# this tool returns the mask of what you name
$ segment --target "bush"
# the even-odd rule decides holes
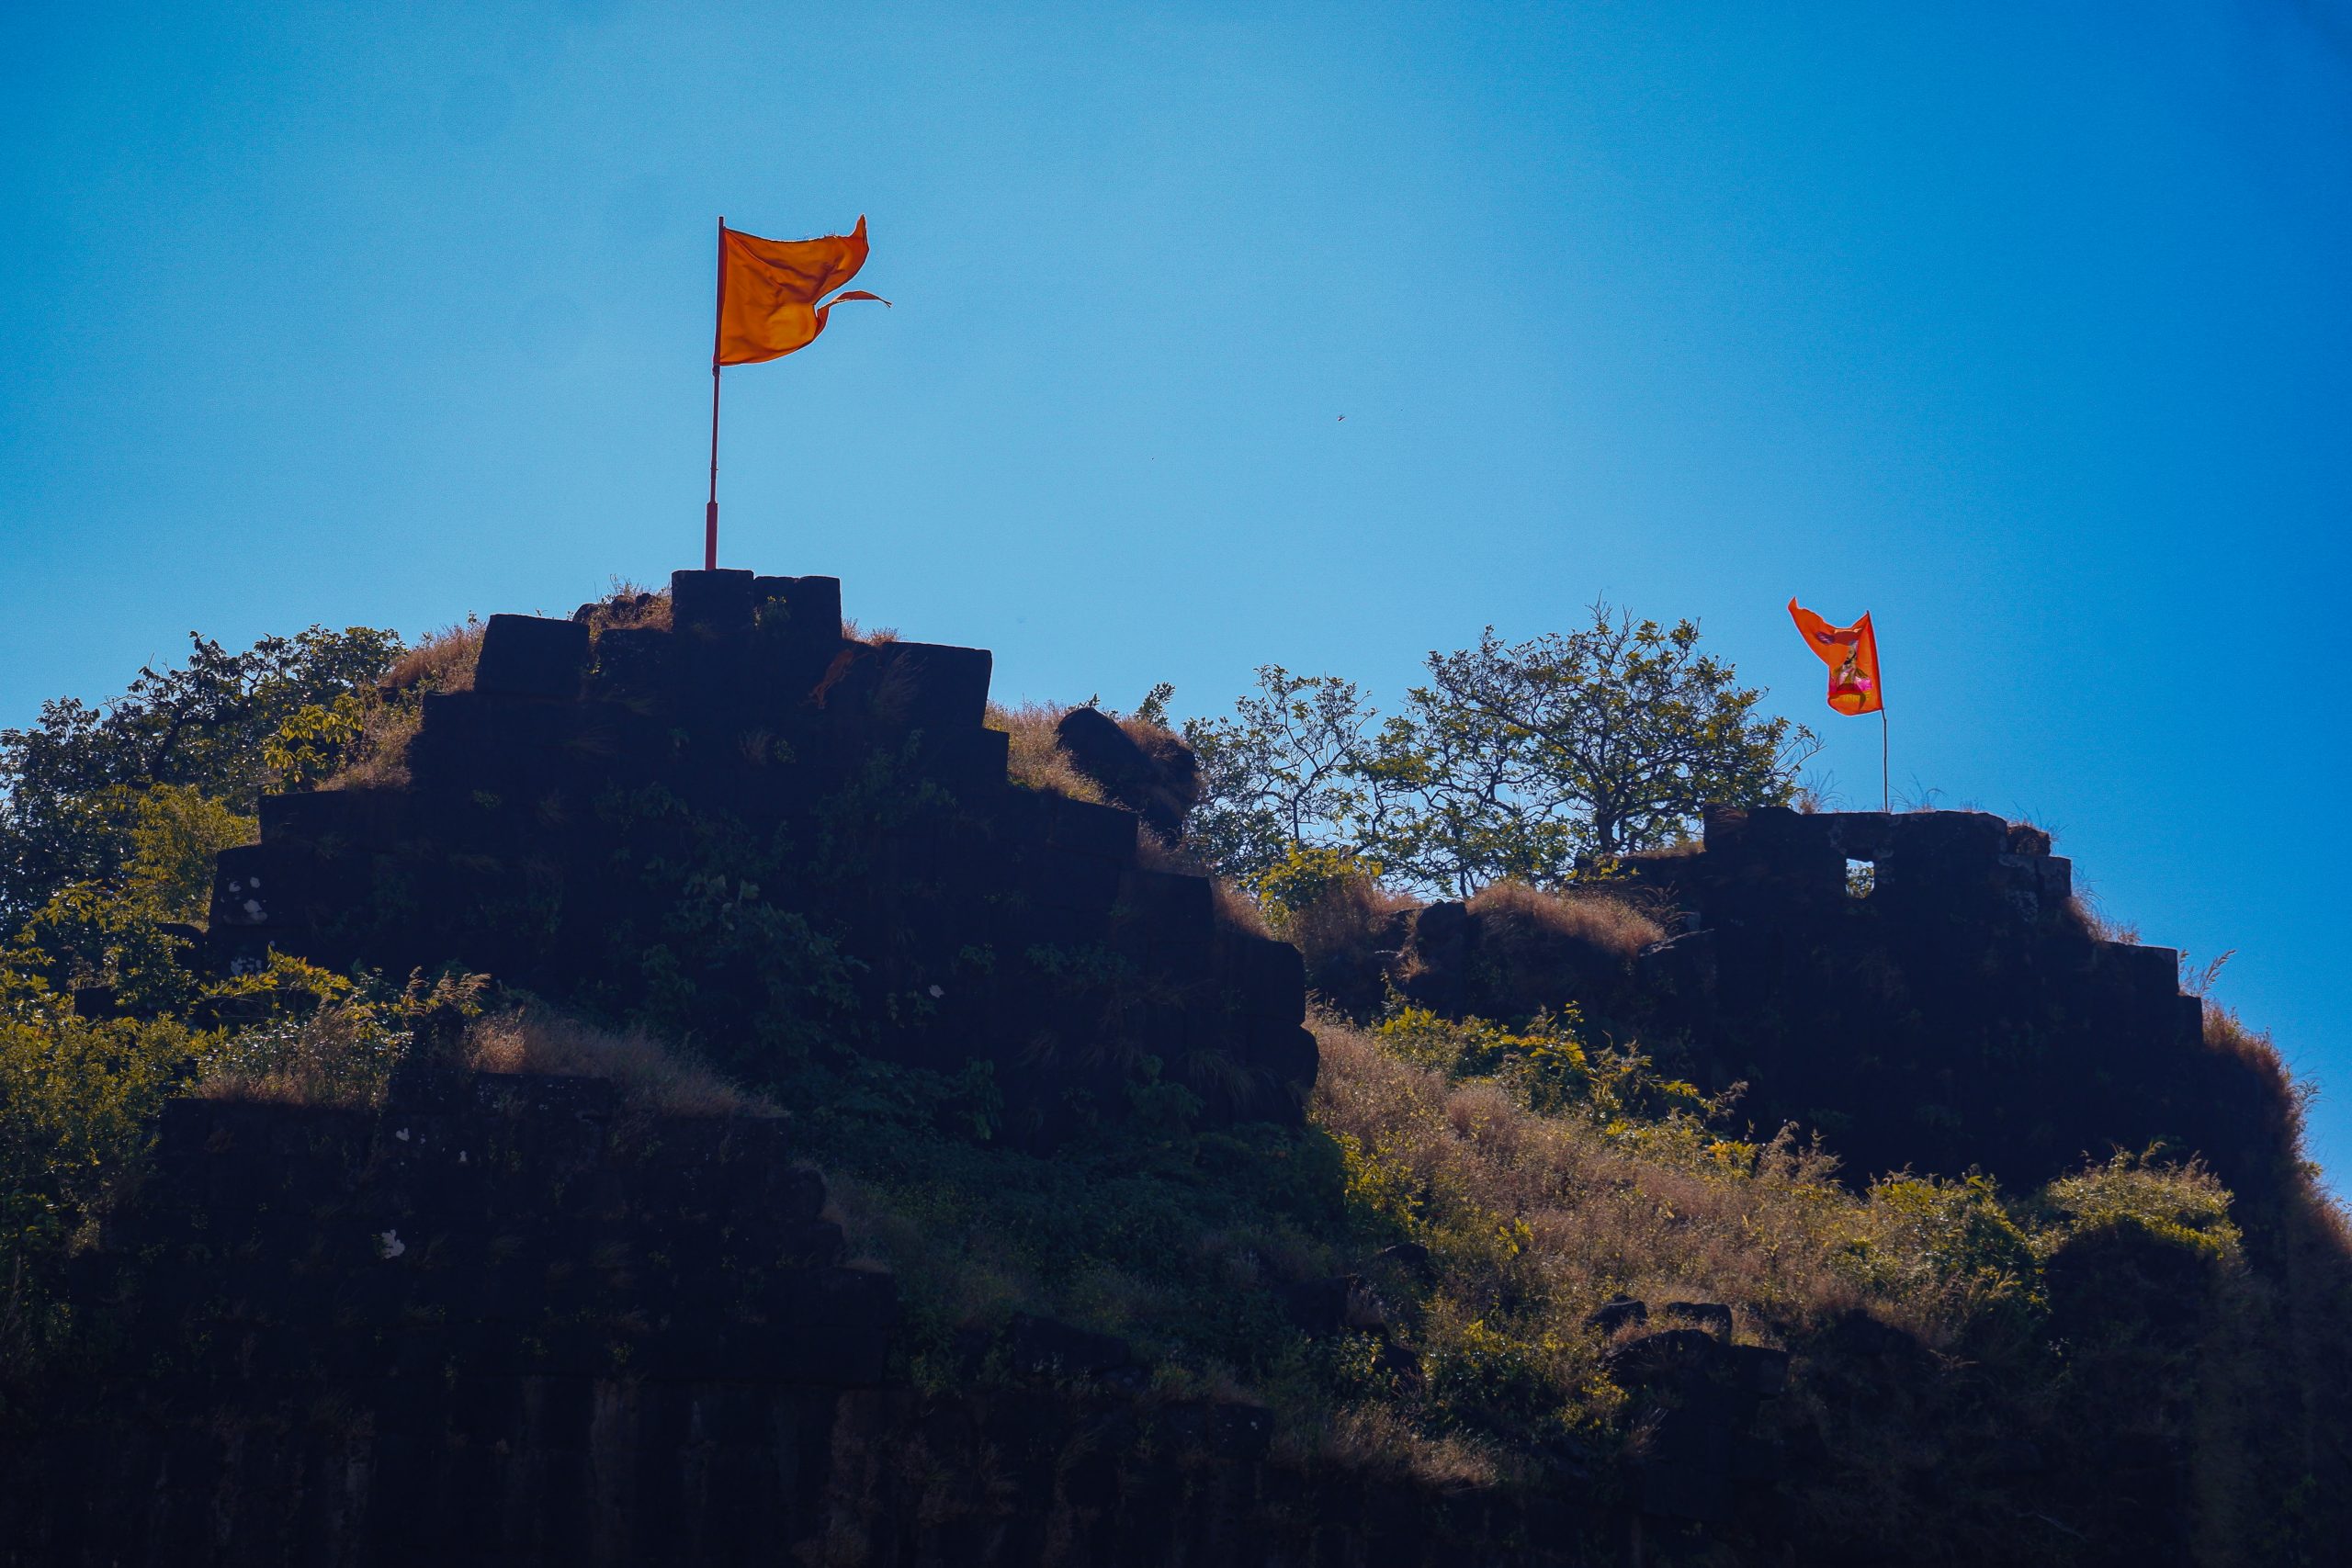
[[[62,1269],[69,1253],[85,1241],[119,1179],[143,1158],[162,1101],[184,1081],[202,1049],[203,1040],[177,1021],[83,1020],[38,977],[0,966],[0,1382],[23,1374],[62,1343],[74,1321],[62,1288]]]

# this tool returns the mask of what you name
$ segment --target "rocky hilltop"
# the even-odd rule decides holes
[[[1149,1054],[1226,1118],[1297,1121],[1315,1070],[1296,951],[1219,918],[1209,878],[1143,863],[1135,811],[1012,786],[1007,777],[1007,734],[983,725],[992,657],[983,649],[843,637],[838,581],[721,570],[674,574],[670,625],[593,631],[590,623],[497,615],[487,624],[470,691],[425,694],[405,787],[343,789],[265,798],[259,844],[221,855],[209,933],[214,964],[253,966],[273,949],[340,968],[357,962],[395,973],[453,962],[552,994],[624,1009],[658,991],[687,993],[712,1034],[854,1032],[861,1048],[891,1060],[950,1068],[984,1061],[1029,1129],[1046,1134],[1076,1093],[1115,1100],[1128,1063]],[[792,917],[781,929],[750,930],[727,919],[746,888]],[[684,929],[673,895],[690,880],[709,920]]]
[[[768,1097],[686,1106],[580,1073],[486,1068],[458,1018],[421,1024],[380,1091],[330,1103],[212,1090],[165,1106],[146,1163],[71,1265],[72,1350],[0,1406],[0,1563],[1188,1564],[2295,1562],[2332,1529],[2352,1488],[2352,1339],[2344,1237],[2297,1157],[2294,1098],[2273,1056],[2181,990],[2176,953],[2109,940],[2084,916],[2046,834],[1979,813],[1710,812],[1700,843],[1594,868],[1572,897],[1520,889],[1419,906],[1344,888],[1275,937],[1182,855],[1192,756],[1086,708],[1060,719],[1055,743],[1097,800],[1008,776],[1009,734],[989,724],[989,653],[846,632],[834,579],[679,572],[663,606],[489,620],[469,689],[424,693],[399,774],[263,799],[258,842],[223,852],[192,960],[216,986],[266,986],[290,955],[326,970],[493,976],[518,1002],[647,1031]]]

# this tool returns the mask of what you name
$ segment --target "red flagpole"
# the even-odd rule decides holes
[[[717,570],[718,512],[717,493],[720,378],[720,353],[726,275],[725,228],[723,215],[718,218],[718,273],[712,364],[712,412],[708,501],[707,505],[705,570]]]

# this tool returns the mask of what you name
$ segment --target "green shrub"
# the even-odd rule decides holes
[[[163,1100],[186,1080],[203,1047],[202,1038],[174,1019],[93,1021],[80,1017],[36,976],[0,965],[0,1382],[25,1372],[62,1342],[73,1323],[61,1286],[62,1264],[105,1206],[118,1181],[144,1157]]]
[[[2162,1166],[2145,1156],[2119,1151],[2109,1161],[2048,1185],[2041,1192],[2034,1250],[2046,1257],[2075,1238],[2095,1231],[2133,1228],[2216,1263],[2232,1264],[2239,1259],[2242,1238],[2230,1213],[2231,1195],[2200,1163]]]

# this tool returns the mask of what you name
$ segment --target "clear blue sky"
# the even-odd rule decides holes
[[[1835,619],[1873,611],[1885,651],[1897,785],[2050,824],[2109,914],[2201,957],[2238,950],[2218,989],[2321,1082],[2316,1150],[2352,1169],[2343,596],[2352,437],[2352,16],[2341,0],[2053,5],[1267,5],[1221,6],[6,6],[0,28],[0,723],[24,722],[48,694],[107,695],[195,627],[233,642],[320,620],[424,630],[475,610],[569,610],[616,574],[653,581],[699,551],[714,216],[775,237],[872,223],[871,286],[897,308],[849,307],[811,352],[728,377],[726,562],[842,576],[850,614],[917,637],[994,648],[1000,694],[1134,700],[1171,679],[1181,712],[1225,705],[1261,660],[1350,674],[1393,696],[1428,649],[1559,627],[1598,592],[1652,615],[1700,616],[1713,645],[1831,739],[1826,761],[1856,804],[1876,795],[1876,727],[1821,708],[1822,673],[1781,611],[1792,592]]]

